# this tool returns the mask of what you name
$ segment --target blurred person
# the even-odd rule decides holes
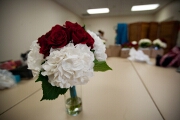
[[[98,30],[97,34],[102,40],[105,45],[107,41],[107,40],[108,39],[104,38],[104,31],[100,30]]]

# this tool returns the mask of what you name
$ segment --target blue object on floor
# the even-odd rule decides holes
[[[14,75],[15,81],[17,83],[19,83],[21,79],[20,76],[21,75]]]

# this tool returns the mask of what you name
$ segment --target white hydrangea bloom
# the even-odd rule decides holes
[[[98,36],[93,32],[89,30],[87,32],[89,33],[94,40],[94,47],[93,45],[94,48],[92,49],[96,50],[94,52],[95,58],[99,61],[106,61],[107,56],[105,52],[106,49],[105,46],[102,41],[99,37],[100,36]]]
[[[39,51],[40,47],[38,43],[37,44],[37,40],[36,40],[34,41],[33,41],[30,47],[30,52],[28,53],[28,57],[27,61],[28,69],[32,70],[33,75],[34,77],[38,77],[40,71],[42,67],[41,66],[42,62],[44,61],[43,56],[43,54],[40,54]]]
[[[156,44],[158,44],[160,47],[165,48],[167,47],[167,44],[163,42],[159,39],[157,39],[153,41],[154,46]]]
[[[70,43],[64,47],[60,49],[52,49],[49,56],[46,58],[47,60],[42,66],[45,71],[41,73],[43,74],[41,75],[47,75],[49,79],[49,84],[50,82],[52,86],[55,86],[63,88],[68,88],[72,86],[84,84],[88,82],[89,81],[89,77],[92,77],[93,75],[94,59],[94,55],[90,50],[90,49],[87,45],[83,44],[78,44],[74,46],[73,43]]]
[[[147,43],[151,44],[152,43],[150,39],[144,38],[145,39],[141,39],[138,43],[139,43],[139,45],[143,43]]]
[[[166,48],[167,46],[167,44],[163,42],[162,41],[161,46],[162,48]]]
[[[134,45],[138,44],[137,43],[137,41],[132,41],[131,43]]]
[[[159,39],[157,39],[153,41],[153,44],[158,44],[162,41]]]

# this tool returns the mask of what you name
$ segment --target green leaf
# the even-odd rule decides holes
[[[94,53],[96,51],[94,50],[89,50]]]
[[[85,31],[85,25],[84,25],[81,27],[84,28]]]
[[[40,71],[38,78],[35,82],[43,81],[43,79],[48,79],[48,77],[46,76],[42,76]]]
[[[42,84],[43,96],[41,100],[41,101],[44,100],[52,100],[56,99],[59,95],[59,94],[63,95],[61,94],[65,94],[68,89],[66,88],[62,88],[54,86],[51,85],[48,81],[48,77],[47,76],[43,76],[40,74],[37,80],[36,81],[36,82],[41,81],[42,81]]]
[[[101,61],[95,60],[94,63],[95,64],[94,67],[94,71],[102,71],[103,72],[108,70],[112,70],[112,68],[111,68],[107,65],[106,61]]]
[[[150,47],[151,43],[150,43],[144,42],[146,43],[141,43],[140,46],[141,47],[143,48]]]

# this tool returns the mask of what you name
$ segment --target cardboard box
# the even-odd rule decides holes
[[[112,57],[119,57],[120,56],[121,46],[119,45],[111,45],[109,46],[111,53],[110,57],[111,56]]]
[[[110,48],[106,48],[105,54],[106,52],[107,56],[107,57],[111,57],[111,49]]]
[[[122,48],[121,51],[120,57],[125,58],[129,57],[129,54],[130,48]]]
[[[150,58],[151,54],[151,49],[149,48],[138,48],[138,50],[142,50],[144,54],[148,55]]]
[[[164,50],[162,49],[157,50],[153,49],[151,49],[151,56],[149,57],[154,58],[156,58],[157,55],[161,55],[161,57],[164,53]]]

